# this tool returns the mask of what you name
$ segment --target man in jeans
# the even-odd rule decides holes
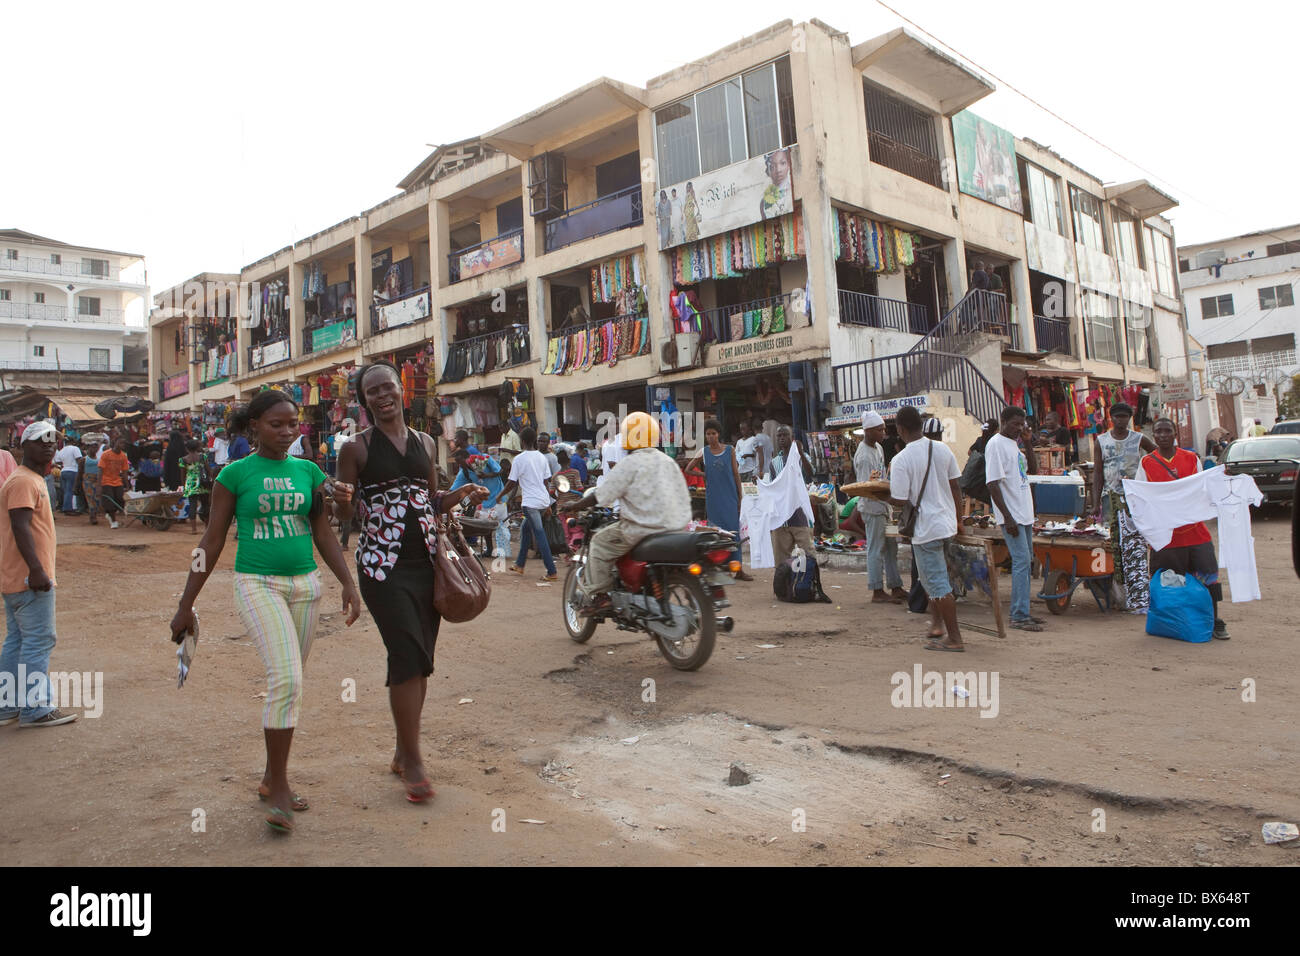
[[[62,514],[76,514],[76,489],[79,467],[79,462],[82,457],[82,451],[76,442],[69,440],[55,455],[55,459],[59,462],[61,469],[60,477],[62,502]]]
[[[76,714],[65,714],[50,704],[49,659],[55,643],[55,562],[56,540],[53,513],[44,477],[54,457],[57,430],[46,420],[30,424],[22,435],[23,463],[0,488],[0,584],[7,620],[7,634],[0,656],[0,726],[18,721],[21,728],[57,726],[77,720]]]
[[[889,506],[882,501],[863,494],[858,501],[858,510],[861,515],[867,547],[867,566],[868,586],[873,592],[872,603],[904,603],[908,595],[903,589],[897,561],[897,541],[885,535]],[[854,454],[855,478],[860,482],[886,479],[886,470],[882,443],[886,432],[886,425],[882,417],[875,411],[866,411],[862,415],[863,439]]]
[[[924,649],[949,652],[964,652],[965,648],[957,621],[955,601],[948,575],[945,544],[957,534],[961,499],[959,480],[961,472],[955,457],[945,444],[925,437],[920,413],[913,406],[904,406],[897,412],[896,423],[899,434],[906,445],[890,462],[890,495],[894,506],[916,505],[917,513],[911,543],[919,574],[928,597],[931,621]]]
[[[530,545],[534,542],[543,559],[547,573],[542,581],[557,581],[558,575],[541,517],[552,507],[548,486],[552,475],[549,461],[536,449],[536,430],[527,426],[518,433],[523,451],[512,460],[509,480],[505,486],[500,500],[509,501],[517,487],[520,492],[525,519],[521,534],[520,550],[515,563],[510,566],[510,572],[522,575]]]
[[[1018,442],[1026,420],[1026,413],[1020,408],[1009,406],[1001,412],[999,432],[987,441],[984,453],[987,484],[996,521],[1002,528],[1004,541],[1011,557],[1011,572],[1012,578],[1010,626],[1016,629],[1037,632],[1042,631],[1044,620],[1030,616],[1031,569],[1034,510],[1026,460]]]

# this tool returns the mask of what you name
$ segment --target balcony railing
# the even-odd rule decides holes
[[[499,369],[525,364],[531,359],[530,339],[527,325],[518,324],[486,334],[449,343],[447,361],[440,379],[440,383],[456,383],[472,375],[480,375]]]
[[[248,348],[248,360],[246,374],[251,374],[289,359],[291,355],[290,345],[287,335],[279,338]]]
[[[78,363],[59,361],[49,358],[41,360],[12,361],[8,360],[3,361],[2,368],[7,371],[12,370],[47,370],[103,372],[108,373],[122,373],[124,368],[121,362]]]
[[[550,252],[580,241],[643,224],[643,200],[641,187],[637,185],[567,210],[563,216],[547,221],[545,229],[545,251]]]
[[[650,337],[648,315],[621,315],[548,332],[548,351],[543,361],[542,374],[562,374],[590,369],[599,364],[609,365],[610,361],[650,354]],[[552,343],[557,340],[562,343],[552,349]],[[635,342],[629,341],[632,335],[638,336]]]
[[[1059,352],[1069,355],[1074,355],[1069,319],[1065,319],[1034,315],[1034,322],[1038,352]]]
[[[523,261],[523,229],[518,228],[448,254],[449,270],[449,282],[454,283]]]
[[[370,305],[370,328],[372,336],[388,330],[428,319],[431,313],[431,291],[429,285],[420,289],[405,293],[388,302],[374,304]]]
[[[993,386],[965,356],[933,351],[919,351],[854,362],[833,368],[836,401],[841,403],[877,398],[922,394],[937,390],[960,393],[967,412],[981,421],[997,418],[1006,403],[999,388]]]
[[[783,325],[786,330],[793,328],[798,314],[792,311],[793,293],[786,293],[777,296],[708,309],[699,313],[698,322],[702,342],[708,343],[737,341],[763,335],[762,323],[769,322],[769,328]]]
[[[15,259],[0,258],[0,271],[14,272],[62,278],[74,277],[85,279],[98,279],[118,281],[120,271],[110,266],[107,271],[97,270],[88,265],[83,265],[79,259],[54,264],[47,258],[19,256]]]
[[[839,290],[840,324],[887,329],[913,334],[923,335],[929,330],[931,323],[929,311],[926,306],[847,290]]]
[[[940,189],[944,187],[939,159],[921,152],[882,133],[871,131],[868,136],[869,154],[871,161],[880,164]]]
[[[968,339],[973,333],[981,332],[1008,337],[1013,336],[1007,297],[1003,294],[979,289],[973,289],[968,291],[948,313],[920,340],[910,348],[909,352],[931,350],[941,352],[960,353],[967,345]],[[1012,338],[1013,348],[1017,340]]]
[[[353,317],[338,318],[323,325],[303,329],[303,355],[325,351],[356,343],[356,323]]]
[[[69,309],[64,305],[49,303],[28,303],[8,301],[0,301],[0,318],[5,318],[43,322],[61,322],[122,325],[125,320],[125,310],[102,309],[98,315],[84,314],[76,310]]]

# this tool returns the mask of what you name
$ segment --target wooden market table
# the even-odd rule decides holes
[[[984,549],[989,571],[988,577],[995,624],[995,633],[1000,638],[1006,638],[1006,624],[1000,602],[1000,591],[998,583],[997,563],[1005,558],[1006,550],[1003,544],[1000,531],[993,529],[976,529],[968,528],[951,539],[957,544],[974,547],[980,547]],[[887,537],[904,540],[898,533],[896,525],[887,526]],[[996,556],[995,547],[1003,549],[1001,558]],[[984,625],[969,625],[982,630],[988,630]],[[968,623],[958,620],[962,624]]]

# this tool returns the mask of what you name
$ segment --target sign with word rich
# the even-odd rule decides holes
[[[957,163],[958,186],[961,192],[1001,206],[1018,214],[1022,212],[1020,184],[1013,134],[966,110],[952,116],[952,127]]]
[[[928,397],[924,395],[913,396],[889,398],[876,400],[866,400],[842,403],[835,407],[835,414],[827,418],[825,423],[826,427],[839,427],[851,425],[860,425],[863,413],[873,410],[883,417],[890,417],[896,415],[899,409],[906,406],[915,407],[919,410],[925,408],[929,403]]]
[[[166,399],[189,393],[189,372],[184,371],[163,379],[161,386],[162,397]]]
[[[425,291],[394,302],[377,306],[378,331],[382,331],[416,322],[426,318],[430,315],[430,291]]]
[[[354,342],[356,338],[355,320],[349,319],[344,321],[313,330],[311,337],[312,352],[316,352]]]
[[[523,260],[523,239],[522,232],[517,232],[511,235],[496,238],[458,256],[459,278],[463,280]]]
[[[256,369],[289,359],[289,344],[287,338],[263,346],[254,348],[252,352],[251,368]]]
[[[683,182],[660,188],[655,199],[655,211],[660,249],[696,241],[764,220],[778,218],[794,211],[792,178],[794,154],[789,146],[752,159],[732,164]]]
[[[785,351],[793,347],[794,339],[792,335],[778,335],[764,338],[755,338],[714,346],[709,353],[706,364],[721,373],[732,373],[784,364],[789,360]]]

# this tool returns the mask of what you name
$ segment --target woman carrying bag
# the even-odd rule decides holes
[[[360,404],[375,424],[342,447],[337,469],[340,480],[356,486],[362,524],[356,555],[361,596],[377,625],[388,653],[387,682],[397,741],[390,770],[403,779],[408,801],[421,804],[435,795],[422,762],[419,744],[421,716],[441,618],[435,606],[435,567],[439,546],[437,520],[466,498],[472,506],[490,496],[489,490],[477,484],[466,484],[453,492],[439,492],[434,439],[406,427],[403,414],[402,387],[399,370],[388,362],[363,366],[357,374],[355,389]],[[335,514],[342,526],[352,521],[352,500],[336,502]]]
[[[212,512],[170,629],[177,644],[195,627],[194,603],[222,553],[232,519],[237,519],[240,529],[235,568],[236,609],[266,666],[267,690],[263,719],[267,764],[258,795],[272,804],[265,823],[275,831],[287,833],[294,829],[294,812],[307,810],[307,802],[291,791],[287,776],[288,757],[301,706],[304,666],[319,618],[323,586],[313,554],[313,542],[342,587],[347,626],[360,615],[360,599],[324,510],[322,488],[338,501],[349,501],[353,488],[327,478],[314,463],[288,456],[288,449],[298,434],[298,405],[282,392],[267,389],[248,404],[247,414],[259,451],[223,468],[212,490]]]

